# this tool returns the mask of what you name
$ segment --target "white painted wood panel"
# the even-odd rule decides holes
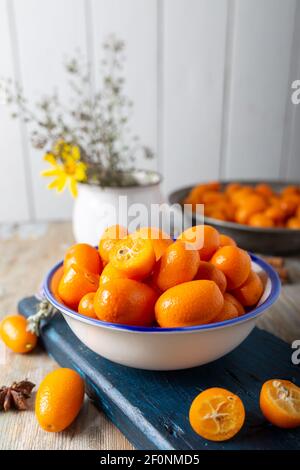
[[[229,178],[278,178],[280,174],[280,167],[282,150],[284,122],[286,115],[286,104],[290,91],[289,76],[296,0],[239,0],[235,2],[234,35],[231,69],[227,115],[228,123],[223,156],[226,160],[224,165],[225,169],[225,176]]]
[[[300,104],[294,104],[291,98],[295,90],[292,86],[293,82],[300,79],[300,3],[298,0],[297,4],[295,18],[295,24],[291,54],[290,76],[289,85],[289,91],[287,99],[286,117],[285,121],[284,136],[284,142],[282,152],[282,159],[281,172],[282,176],[291,181],[300,181]]]
[[[93,51],[96,86],[99,79],[99,63],[103,56],[102,45],[105,39],[112,33],[119,38],[125,41],[126,47],[125,55],[126,59],[124,70],[126,85],[126,92],[134,104],[132,118],[130,122],[130,127],[134,133],[139,136],[142,143],[149,146],[157,153],[157,0],[89,0],[90,4],[91,23],[93,28]],[[157,169],[158,160],[146,160],[137,158],[137,167],[144,168]]]
[[[62,94],[67,97],[65,77],[62,64],[64,55],[72,54],[78,46],[92,61],[95,81],[99,80],[99,62],[102,57],[102,43],[111,32],[127,42],[125,68],[126,90],[134,102],[131,129],[158,154],[158,159],[148,162],[138,158],[138,167],[157,169],[164,174],[164,188],[166,192],[178,187],[221,176],[229,178],[277,178],[300,179],[300,106],[290,104],[291,80],[300,79],[300,8],[298,0],[4,0],[0,0],[0,76],[17,76],[23,83],[26,95],[32,100],[58,86]],[[0,104],[0,156],[1,170],[5,177],[0,179],[0,222],[36,219],[65,219],[71,216],[72,200],[68,193],[59,196],[46,189],[47,180],[40,177],[40,171],[46,166],[42,159],[42,153],[31,148],[25,127],[10,119],[6,109]]]
[[[165,185],[166,191],[189,184],[218,177],[220,151],[224,71],[227,10],[227,0],[222,0],[166,0],[164,4],[163,17],[163,138],[163,170],[165,177]]]
[[[84,0],[14,0],[14,4],[17,30],[17,39],[19,47],[20,67],[24,91],[30,100],[35,100],[41,95],[51,92],[58,86],[61,95],[67,99],[67,92],[66,79],[63,67],[63,60],[79,48],[85,55],[86,51],[86,40]],[[62,219],[71,217],[72,200],[67,191],[63,194],[58,195],[52,191],[46,189],[47,180],[40,177],[40,172],[46,165],[42,159],[42,153],[29,147],[35,206],[35,215],[37,219]]]
[[[25,161],[23,158],[22,147],[22,141],[19,122],[10,119],[10,113],[0,95],[0,170],[1,174],[0,179],[0,222],[13,222],[17,220],[24,221],[28,220],[30,215],[29,206],[29,201],[27,197],[26,184]],[[0,0],[0,80],[9,77],[14,77],[14,72],[13,53],[9,25],[9,20],[6,0]]]
[[[295,113],[292,124],[292,128],[290,146],[290,151],[288,155],[287,154],[288,158],[286,170],[286,174],[285,175],[287,180],[294,181],[300,181],[300,105],[293,105],[296,106]]]

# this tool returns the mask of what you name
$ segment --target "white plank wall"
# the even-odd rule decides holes
[[[293,104],[291,99],[287,99],[286,117],[284,139],[283,143],[281,172],[282,176],[290,180],[295,180],[299,179],[300,171],[300,106]],[[300,77],[300,2],[297,1],[295,16],[295,24],[292,49],[291,54],[290,78],[289,83],[291,84]],[[294,90],[291,87],[290,92],[290,96]]]
[[[58,87],[64,97],[68,97],[62,62],[65,55],[71,55],[78,46],[93,64],[95,85],[99,80],[99,61],[102,55],[101,44],[111,32],[126,42],[126,90],[134,102],[133,117],[131,127],[144,143],[150,145],[157,154],[157,159],[146,163],[138,159],[138,165],[159,170],[164,174],[164,188],[166,192],[178,187],[213,178],[280,178],[300,180],[300,108],[291,103],[291,81],[300,78],[300,0],[4,0],[0,0],[0,78],[10,76],[21,82],[28,97],[32,100]],[[68,194],[58,196],[46,189],[47,181],[38,175],[45,166],[41,152],[31,149],[27,127],[10,119],[6,106],[0,103],[0,222],[61,219],[71,218],[72,201]]]
[[[91,3],[90,13],[92,17],[93,47],[95,75],[95,82],[99,81],[99,64],[103,56],[102,45],[104,41],[112,32],[125,41],[126,45],[124,71],[126,79],[126,92],[133,101],[134,105],[130,127],[140,138],[143,143],[152,147],[157,154],[157,0],[132,0],[128,1],[120,0],[87,0]],[[137,165],[144,168],[157,169],[158,164],[157,159],[146,161],[137,154]]]
[[[225,58],[225,45],[227,14],[227,2],[223,0],[165,0],[163,12],[163,70],[162,74],[163,82],[163,129],[162,134],[163,144],[162,157],[166,191],[205,179],[216,178],[219,167],[221,134],[223,91],[223,81]]]
[[[225,177],[237,178],[242,177],[279,178],[286,105],[288,96],[290,92],[289,75],[296,0],[236,0],[233,13],[234,39],[232,43],[231,59],[231,73],[229,89],[227,116],[228,124],[227,129],[228,135],[223,147],[225,166]]]
[[[85,8],[83,0],[9,0],[14,2],[14,9],[19,50],[21,77],[25,93],[30,100],[36,100],[43,94],[52,93],[55,87],[59,87],[60,94],[67,99],[67,91],[65,75],[62,62],[67,55],[73,54],[78,47],[86,54]],[[30,161],[35,205],[34,210],[35,219],[62,219],[70,216],[72,201],[67,191],[61,195],[45,190],[46,180],[40,177],[40,172],[46,166],[40,151],[34,150],[30,147]]]

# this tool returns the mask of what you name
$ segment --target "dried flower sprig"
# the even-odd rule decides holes
[[[40,334],[40,325],[43,320],[48,320],[52,318],[53,316],[57,311],[46,299],[43,299],[39,304],[36,313],[32,315],[27,318],[27,330],[37,335],[38,337]]]
[[[12,117],[23,119],[30,127],[31,141],[34,148],[46,150],[46,159],[53,167],[43,175],[56,178],[48,187],[61,191],[68,182],[73,196],[77,193],[76,185],[79,180],[103,186],[123,186],[135,183],[128,176],[133,168],[136,155],[139,151],[147,158],[153,158],[153,153],[149,147],[142,145],[137,137],[130,130],[129,125],[133,104],[124,91],[125,81],[123,71],[125,43],[111,35],[104,44],[104,58],[101,64],[101,79],[99,88],[93,86],[93,75],[90,65],[78,54],[64,63],[70,90],[69,102],[63,104],[57,92],[42,98],[31,108],[19,85],[9,80],[0,82],[0,93],[8,105],[12,105]],[[66,147],[70,150],[68,158],[63,157]],[[70,155],[75,152],[78,157],[72,159]],[[59,151],[54,150],[60,147]]]

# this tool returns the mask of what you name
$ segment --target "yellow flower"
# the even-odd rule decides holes
[[[53,167],[47,170],[44,170],[41,174],[46,177],[54,177],[54,180],[47,185],[48,189],[55,189],[59,192],[63,191],[67,183],[73,197],[77,197],[77,182],[81,182],[86,180],[86,165],[80,161],[80,152],[79,147],[67,144],[63,144],[68,148],[64,148],[62,157],[64,161],[59,162],[53,153],[48,153],[44,156],[44,160],[48,162]]]
[[[62,160],[66,160],[70,157],[77,161],[81,160],[80,159],[80,150],[78,146],[67,143],[62,139],[60,139],[54,144],[53,149],[53,151],[54,155],[62,159]]]

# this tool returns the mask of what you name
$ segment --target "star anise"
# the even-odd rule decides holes
[[[20,382],[14,382],[10,387],[2,386],[0,389],[0,411],[7,411],[12,408],[14,408],[20,411],[26,410],[27,408],[26,400],[30,397],[32,389],[36,386],[28,380],[24,380]]]

